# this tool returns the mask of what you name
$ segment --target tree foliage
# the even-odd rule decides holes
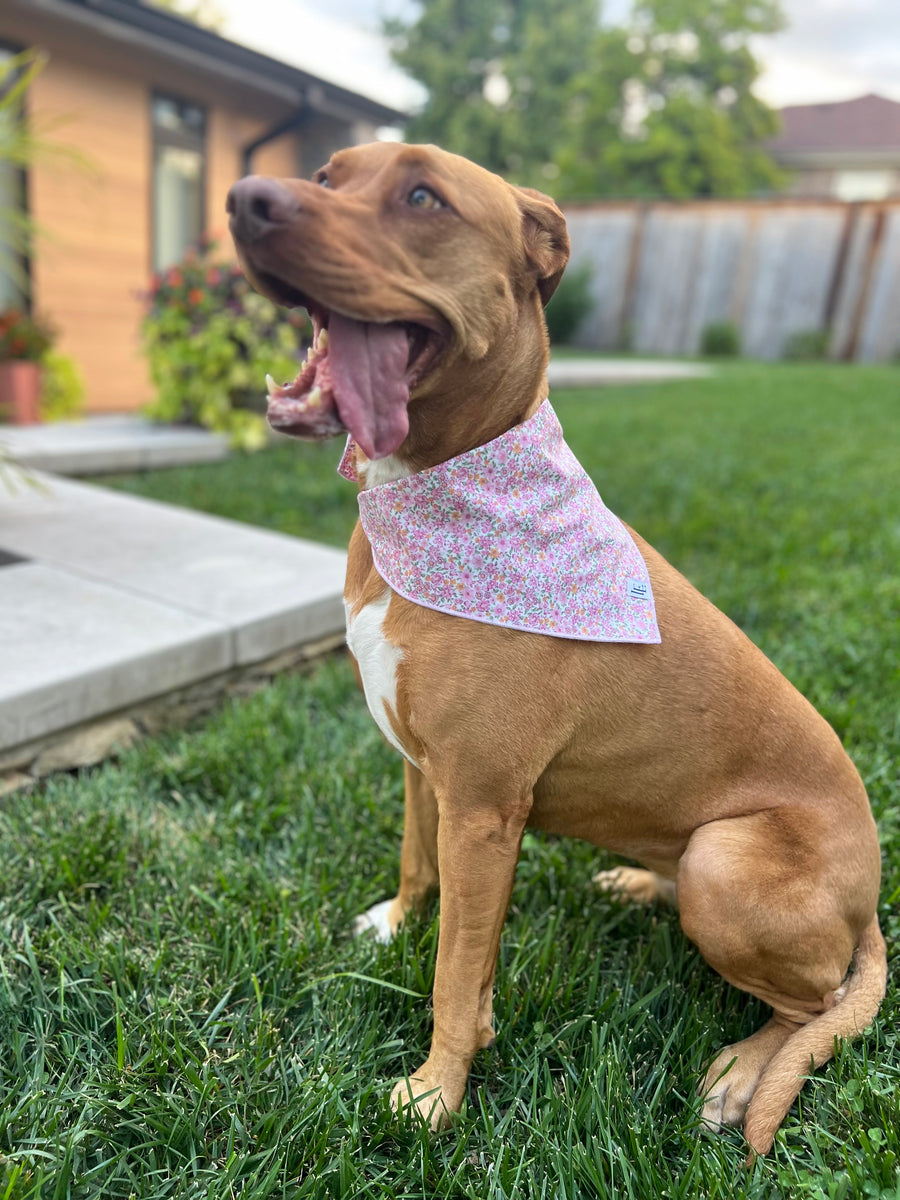
[[[762,145],[777,129],[777,117],[750,91],[759,71],[748,41],[755,34],[775,32],[783,23],[777,0],[637,0],[626,27],[601,27],[595,0],[421,0],[421,13],[413,25],[390,24],[396,61],[429,89],[429,101],[408,127],[410,141],[431,139],[519,182],[551,188],[558,195],[689,196],[731,196],[751,194],[777,185],[781,177]]]
[[[406,134],[411,141],[436,141],[522,183],[540,185],[556,175],[555,155],[569,128],[572,77],[587,74],[591,65],[591,32],[598,27],[598,0],[424,0],[418,21],[407,27],[396,21],[387,23],[396,62],[427,87],[430,97],[423,111],[411,120]]]
[[[226,16],[215,0],[149,0],[154,6],[171,12],[204,28],[220,33],[224,30],[226,23]]]

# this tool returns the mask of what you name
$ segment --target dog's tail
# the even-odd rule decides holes
[[[835,1039],[851,1037],[861,1032],[873,1021],[885,993],[887,972],[886,946],[876,915],[860,936],[854,971],[844,986],[843,993],[832,1008],[816,1017],[790,1037],[765,1068],[748,1107],[744,1127],[745,1136],[754,1154],[763,1155],[771,1148],[775,1134],[800,1090],[809,1071],[825,1063],[833,1056]]]

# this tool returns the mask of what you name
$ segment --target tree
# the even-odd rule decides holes
[[[748,44],[751,35],[775,32],[784,23],[776,0],[638,0],[629,29],[601,32],[595,44],[595,71],[573,82],[573,97],[583,117],[570,127],[571,139],[559,155],[562,189],[571,194],[691,197],[747,195],[779,185],[781,173],[763,149],[763,142],[777,131],[777,116],[750,90],[760,71]]]
[[[221,10],[215,0],[149,0],[155,6],[171,12],[204,28],[220,33],[224,30],[226,23],[225,13]]]
[[[428,88],[429,99],[423,111],[411,120],[407,132],[410,141],[433,141],[465,155],[519,183],[540,186],[559,173],[554,159],[569,123],[569,94],[572,77],[587,71],[590,65],[590,33],[598,27],[598,0],[423,0],[419,19],[409,27],[398,21],[387,22],[395,61]]]
[[[419,19],[407,28],[394,21],[395,60],[429,89],[429,101],[409,127],[409,140],[433,140],[519,182],[551,188],[556,195],[687,196],[742,196],[778,185],[781,176],[761,144],[777,130],[777,117],[750,91],[759,69],[749,47],[749,37],[783,27],[778,0],[637,0],[627,27],[602,29],[594,0],[423,0]]]

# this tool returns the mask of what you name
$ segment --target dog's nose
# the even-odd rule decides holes
[[[289,190],[277,180],[258,176],[248,176],[233,185],[227,196],[226,210],[230,217],[230,227],[233,236],[245,242],[255,241],[273,229],[288,224],[299,211],[299,203]]]

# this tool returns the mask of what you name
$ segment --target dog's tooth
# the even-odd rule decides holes
[[[317,350],[324,352],[327,348],[328,344],[328,334],[327,330],[323,328],[320,332],[316,345]]]
[[[277,389],[277,385],[273,377],[267,373],[266,376],[267,394],[271,397]]]
[[[309,393],[306,403],[306,407],[311,408],[317,408],[321,406],[322,402],[322,392],[321,387],[317,386]]]

